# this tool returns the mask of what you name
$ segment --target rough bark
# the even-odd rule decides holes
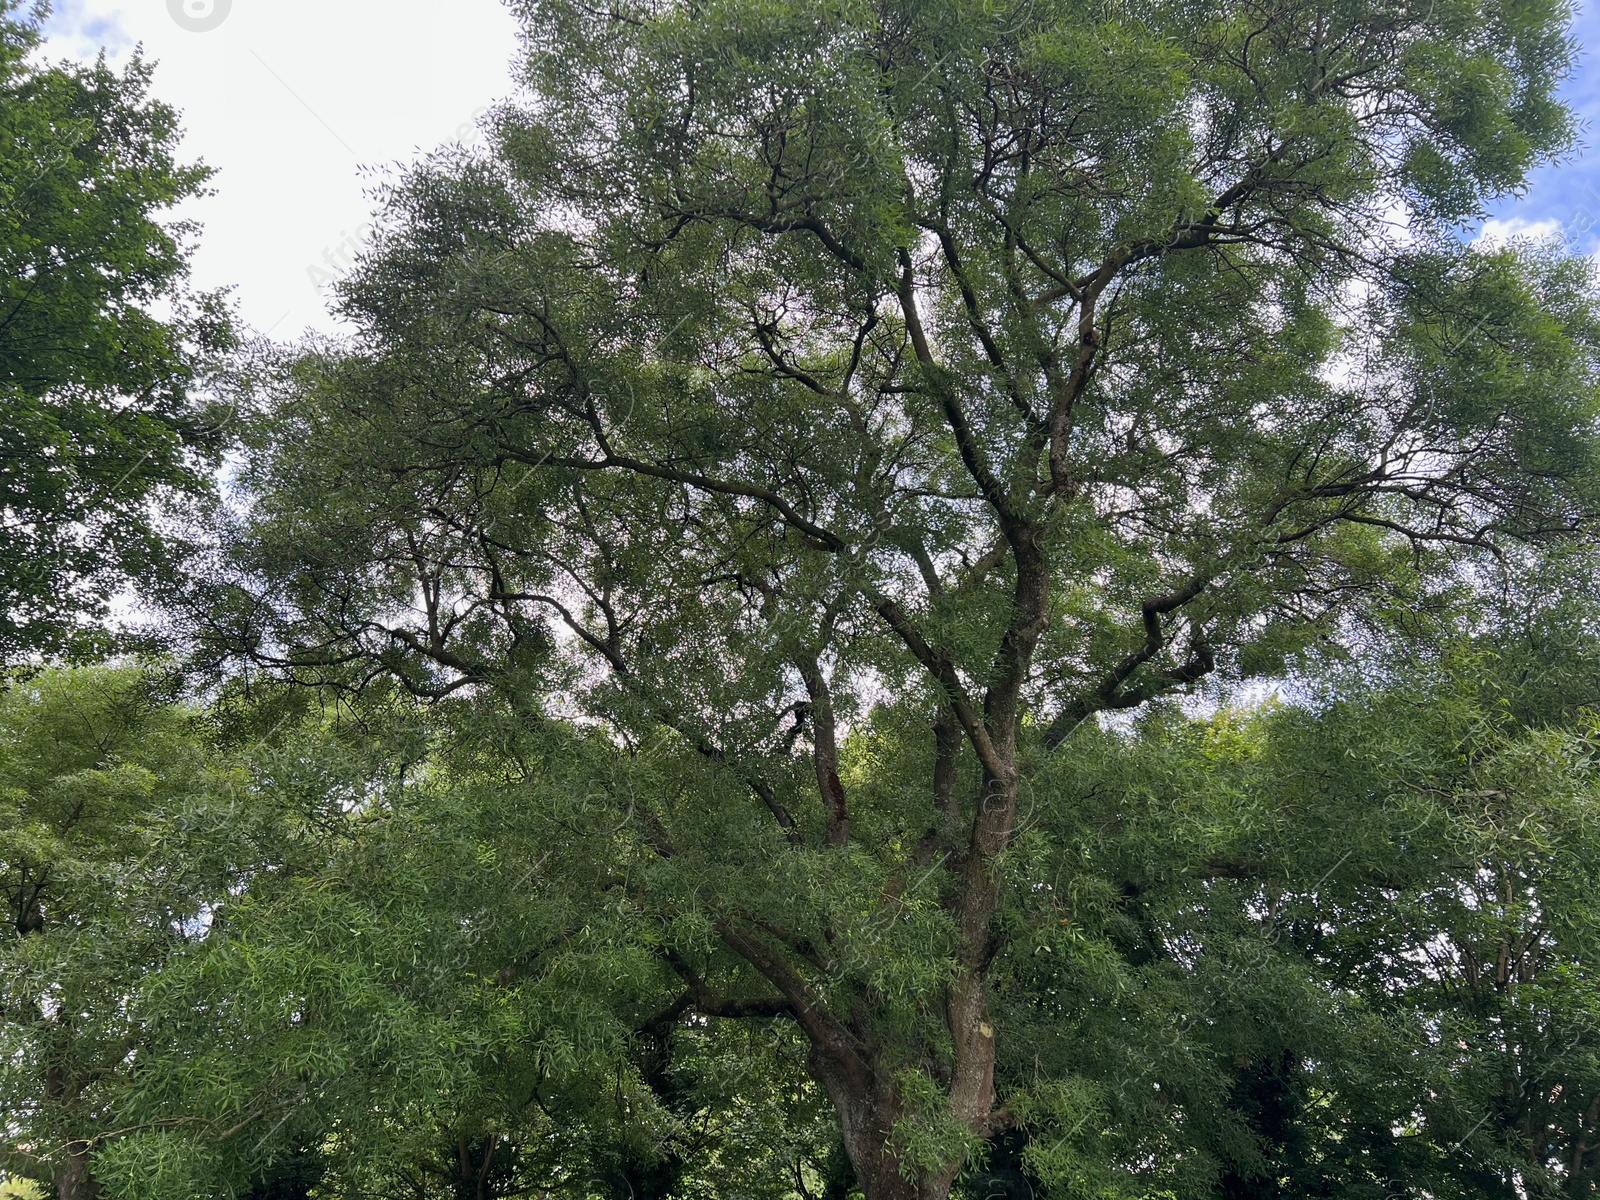
[[[63,1152],[62,1162],[55,1175],[54,1189],[57,1200],[97,1200],[101,1190],[98,1182],[93,1176],[90,1169],[90,1143],[80,1141],[69,1144]]]

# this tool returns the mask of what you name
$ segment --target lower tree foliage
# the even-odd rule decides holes
[[[424,710],[397,696],[315,702],[291,691],[222,698],[207,712],[179,702],[157,672],[121,669],[48,675],[9,692],[3,711],[4,881],[14,931],[4,958],[8,1170],[67,1197],[316,1197],[815,1198],[860,1195],[828,1100],[806,1073],[806,1045],[705,929],[704,898],[735,886],[749,903],[770,903],[788,880],[722,879],[660,857],[626,837],[625,808],[692,799],[706,782],[701,764],[670,749],[625,751],[578,727],[527,721],[489,696]],[[1072,755],[1039,776],[1007,871],[1014,877],[993,1013],[1009,1034],[997,1073],[1006,1130],[973,1153],[953,1189],[962,1197],[1584,1197],[1600,1179],[1600,994],[1589,966],[1600,952],[1600,793],[1592,668],[1516,638],[1470,642],[1380,688],[1345,677],[1320,692],[1198,714],[1161,706],[1129,724],[1080,730]],[[938,914],[911,891],[863,914],[852,952],[870,954],[884,1011],[923,1004]],[[846,742],[841,768],[856,789],[913,787],[919,732],[912,717],[887,704]],[[894,1130],[898,1154],[938,1159],[965,1133],[941,1113],[929,1064],[906,1063],[900,1086],[926,1101]],[[1538,663],[1541,703],[1518,715]]]
[[[122,1105],[152,1045],[135,999],[158,971],[204,938],[212,914],[251,865],[259,816],[245,802],[247,778],[212,750],[199,714],[177,702],[170,683],[157,674],[124,668],[48,674],[0,693],[0,900],[5,906],[5,942],[0,957],[0,1107],[7,1119],[2,1164],[8,1176],[45,1183],[60,1197],[92,1196],[104,1138],[118,1127]]]
[[[1106,758],[1063,783],[1077,800],[1070,821],[1041,820],[1042,844],[1069,846],[1023,939],[1027,964],[1006,987],[1006,1019],[1028,1030],[1032,1050],[1009,1063],[1013,1100],[1031,1130],[1020,1164],[1053,1195],[1093,1181],[1101,1192],[1239,1197],[1593,1195],[1598,1170],[1593,1158],[1596,1032],[1594,869],[1593,717],[1573,727],[1528,729],[1507,721],[1468,670],[1459,676],[1306,711],[1287,707],[1245,720],[1154,717],[1131,744],[1109,736]]]

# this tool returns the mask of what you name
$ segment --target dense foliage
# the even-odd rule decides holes
[[[528,0],[523,98],[495,114],[489,151],[443,151],[393,184],[373,250],[339,291],[351,338],[287,349],[241,384],[243,452],[215,544],[171,601],[189,651],[179,665],[48,672],[17,680],[0,707],[0,886],[16,926],[0,957],[4,1170],[72,1200],[194,1198],[1084,1200],[1574,1200],[1600,1191],[1600,798],[1595,779],[1600,631],[1592,584],[1600,503],[1600,297],[1594,265],[1549,245],[1473,246],[1459,227],[1567,145],[1565,8],[1542,0],[1266,0],[1218,6],[1066,0],[694,0],[595,7]]]
[[[119,1101],[139,1063],[146,1034],[129,998],[153,972],[204,934],[209,910],[239,877],[231,840],[248,837],[242,780],[208,750],[192,715],[174,702],[169,683],[135,669],[56,673],[11,688],[0,700],[0,896],[4,903],[8,936],[0,964],[0,1026],[4,1039],[4,1067],[0,1069],[0,1107],[8,1122],[4,1159],[9,1174],[59,1184],[62,1195],[82,1196],[95,1137],[113,1129]]]
[[[217,298],[193,295],[187,285],[190,224],[165,218],[170,207],[203,191],[209,171],[177,162],[178,124],[173,109],[149,97],[150,66],[137,58],[119,74],[103,60],[89,67],[41,65],[37,18],[18,18],[19,0],[0,1],[0,664],[82,645],[105,645],[93,632],[109,598],[129,582],[161,578],[172,557],[156,504],[209,490],[205,459],[219,447],[222,416],[196,398],[196,382],[209,353],[227,343],[226,318]]]
[[[303,1197],[847,1197],[854,1178],[792,1022],[740,987],[733,961],[712,951],[705,913],[682,912],[670,938],[659,927],[660,896],[684,888],[658,857],[624,838],[613,799],[666,804],[689,770],[667,747],[630,757],[573,728],[530,728],[490,700],[423,710],[391,698],[311,706],[285,693],[223,702],[208,715],[170,699],[161,674],[124,670],[51,675],[13,691],[0,717],[10,939],[3,957],[9,1169],[70,1188],[89,1162],[105,1195]],[[1593,1103],[1600,1090],[1600,1002],[1589,965],[1600,951],[1600,795],[1595,786],[1594,662],[1552,661],[1551,647],[1504,636],[1465,644],[1378,691],[1347,679],[1327,694],[1196,718],[1162,706],[1126,729],[1088,732],[1036,782],[1008,871],[1015,881],[992,1007],[1006,1038],[996,1073],[1013,1119],[955,1186],[960,1196],[1487,1197],[1592,1195],[1598,1178]],[[859,918],[886,1014],[920,1001],[916,948],[938,919],[914,890]],[[850,782],[864,792],[896,786],[921,741],[911,714],[888,707],[849,741]],[[703,910],[722,889],[700,881]]]
[[[664,4],[601,10],[551,1],[526,5],[528,102],[501,111],[490,155],[443,154],[394,186],[376,248],[341,292],[354,340],[294,356],[261,395],[241,514],[200,611],[211,646],[302,682],[360,691],[388,680],[423,698],[495,693],[528,721],[571,720],[669,774],[661,788],[615,799],[630,852],[652,860],[636,906],[704,1018],[753,1004],[795,1022],[868,1200],[937,1200],[998,1145],[1025,1140],[1030,1102],[1001,1066],[1032,1047],[1000,1006],[1039,879],[1028,872],[1027,810],[1087,751],[1100,718],[1195,689],[1281,673],[1307,649],[1336,657],[1439,631],[1505,579],[1590,542],[1600,499],[1594,266],[1556,250],[1471,248],[1454,227],[1564,144],[1569,123],[1550,91],[1569,61],[1560,9],[1537,2],[1085,5],[1080,3]],[[892,714],[901,731],[892,756],[863,758],[850,738]]]

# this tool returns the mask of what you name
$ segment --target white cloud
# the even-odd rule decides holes
[[[1564,228],[1561,222],[1554,219],[1532,221],[1521,217],[1487,219],[1472,245],[1487,250],[1499,249],[1514,240],[1542,242],[1564,238]]]
[[[497,0],[234,0],[225,22],[209,33],[186,32],[169,15],[167,0],[65,0],[57,5],[45,51],[49,57],[93,57],[103,45],[114,58],[125,58],[138,43],[159,63],[153,90],[183,112],[185,154],[218,168],[213,196],[191,203],[182,212],[205,223],[194,274],[200,287],[235,286],[240,311],[251,326],[291,338],[306,328],[334,329],[310,270],[344,259],[374,207],[366,192],[391,167],[471,130],[476,113],[511,92],[511,63],[517,51],[514,21]]]

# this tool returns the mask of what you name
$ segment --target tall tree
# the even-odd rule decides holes
[[[171,206],[202,193],[210,171],[177,161],[179,130],[174,110],[149,97],[150,65],[137,58],[119,73],[102,60],[89,67],[39,64],[39,17],[18,18],[21,0],[0,0],[0,534],[0,664],[68,648],[90,638],[108,598],[127,584],[159,576],[169,549],[159,530],[159,502],[207,490],[207,461],[219,441],[221,416],[192,394],[206,354],[227,342],[225,314],[217,297],[194,295],[186,282],[194,224],[165,217]]]
[[[962,1171],[1026,1120],[995,1074],[1012,1029],[992,996],[1034,888],[1016,839],[1042,778],[1098,717],[1218,681],[1277,672],[1299,648],[1366,645],[1556,544],[1587,543],[1600,508],[1594,271],[1554,251],[1470,249],[1451,232],[1565,143],[1570,121],[1551,93],[1570,60],[1562,6],[1542,0],[1344,0],[1084,5],[1068,0],[580,4],[525,3],[530,104],[501,112],[492,156],[443,156],[392,190],[377,248],[341,293],[355,342],[302,354],[268,398],[244,486],[254,506],[231,543],[232,577],[207,616],[219,641],[305,680],[356,688],[385,675],[426,696],[499,689],[520,707],[599,723],[660,785],[608,793],[621,827],[654,861],[632,878],[691,1011],[782,1013],[800,1029],[867,1200],[943,1200]],[[919,732],[891,762],[851,735],[878,705]]]

